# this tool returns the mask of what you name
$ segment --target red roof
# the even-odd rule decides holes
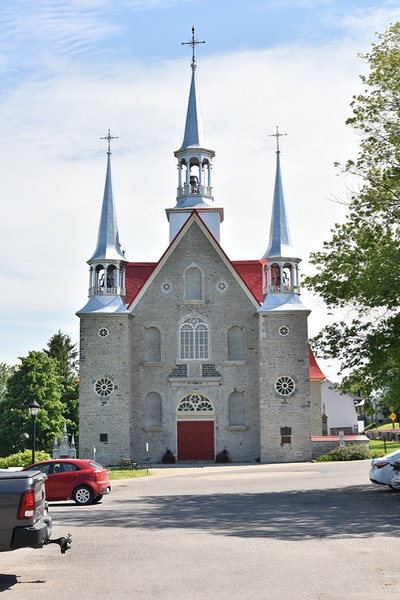
[[[323,373],[318,365],[312,350],[309,346],[309,352],[310,374],[310,379],[313,380],[322,380],[326,379],[326,377]]]
[[[263,300],[262,293],[262,270],[260,260],[243,260],[241,261],[230,261],[246,285],[250,290],[261,305]]]
[[[128,305],[130,305],[154,270],[158,263],[148,262],[144,263],[128,263],[126,267],[126,301]]]
[[[152,262],[140,263],[128,263],[126,267],[126,302],[130,305],[153,272],[159,263]],[[261,263],[257,260],[232,261],[232,264],[246,285],[258,301],[262,303],[262,280]]]
[[[140,262],[136,263],[128,263],[126,267],[126,302],[130,305],[153,272],[159,263],[153,262]],[[232,261],[232,264],[246,285],[258,301],[262,303],[262,275],[261,264],[259,260],[243,260],[241,261]],[[326,378],[318,365],[311,348],[309,348],[310,376],[310,380],[323,380]]]

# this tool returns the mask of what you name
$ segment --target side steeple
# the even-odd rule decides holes
[[[299,264],[302,260],[297,257],[292,245],[283,191],[280,158],[280,150],[279,139],[283,134],[279,133],[277,126],[275,135],[277,144],[276,155],[276,169],[269,243],[267,250],[261,259],[263,278],[263,303],[259,311],[262,312],[275,309],[280,306],[296,305],[303,308],[298,296],[300,295],[299,274]]]
[[[108,135],[99,139],[105,139],[108,143],[106,177],[98,235],[97,245],[92,257],[86,262],[90,265],[89,284],[89,303],[78,313],[103,312],[125,312],[124,298],[126,294],[125,285],[125,269],[127,261],[120,245],[111,174],[111,140],[116,139],[108,129]]]
[[[167,216],[170,223],[170,242],[175,237],[194,209],[199,213],[201,217],[218,241],[220,237],[220,224],[223,220],[223,209],[214,206],[214,201],[212,183],[212,165],[215,152],[206,147],[200,108],[197,85],[195,49],[197,45],[205,42],[195,39],[195,28],[192,27],[192,40],[181,44],[192,46],[192,59],[191,66],[192,72],[184,135],[183,141],[180,149],[174,152],[178,165],[178,187],[175,207],[166,210]]]

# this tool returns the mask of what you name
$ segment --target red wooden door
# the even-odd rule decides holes
[[[178,450],[178,460],[214,460],[214,421],[177,421],[177,428]]]

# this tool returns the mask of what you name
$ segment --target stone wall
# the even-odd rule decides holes
[[[318,457],[328,453],[330,451],[338,448],[340,443],[339,436],[320,436],[312,438],[312,459],[317,459]],[[353,436],[345,436],[345,444],[355,444],[364,446],[369,449],[369,440],[366,436],[362,435],[355,435]]]

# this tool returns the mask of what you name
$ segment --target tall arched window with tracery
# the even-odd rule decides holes
[[[190,317],[183,322],[180,329],[180,360],[207,360],[209,357],[209,331],[207,323],[201,317]]]

